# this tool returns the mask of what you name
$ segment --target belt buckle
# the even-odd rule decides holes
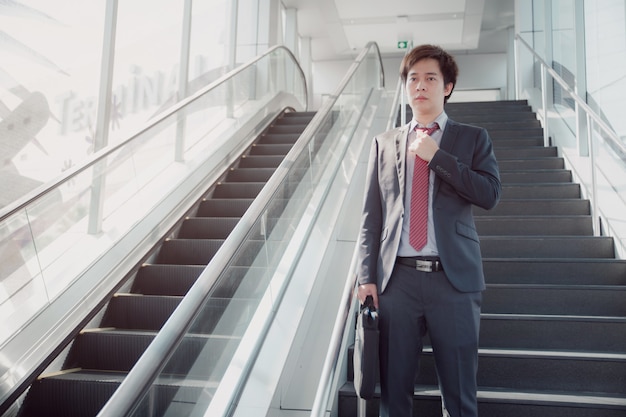
[[[415,260],[415,269],[422,272],[432,272],[433,270],[433,263],[432,261],[422,260]]]

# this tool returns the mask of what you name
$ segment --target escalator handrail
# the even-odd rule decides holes
[[[282,45],[277,45],[270,48],[247,63],[232,70],[188,97],[178,102],[152,119],[144,126],[124,140],[117,144],[103,149],[95,153],[84,162],[65,171],[59,177],[27,194],[13,203],[0,209],[0,224],[6,219],[27,207],[34,202],[42,198],[81,173],[97,164],[105,158],[126,146],[157,125],[161,122],[230,80],[240,73],[249,68],[278,49],[284,50],[294,63],[304,84],[304,100],[305,110],[308,106],[308,91],[305,74],[294,54],[286,47]]]
[[[328,403],[330,399],[331,389],[336,379],[340,356],[348,346],[344,342],[354,322],[357,303],[355,297],[357,285],[357,271],[358,245],[355,245],[350,267],[348,271],[348,277],[342,294],[340,308],[332,332],[327,352],[310,415],[312,417],[323,417],[327,415],[328,411]],[[395,91],[387,124],[386,130],[392,129],[395,125],[400,100],[402,93],[402,82],[399,80]]]
[[[384,86],[384,78],[382,62],[378,45],[374,42],[370,42],[363,49],[353,63],[335,91],[315,115],[298,140],[286,156],[217,251],[207,266],[195,282],[161,329],[99,413],[98,417],[110,417],[129,416],[157,377],[165,364],[185,335],[194,318],[206,301],[214,284],[244,241],[249,231],[257,222],[302,152],[306,151],[309,145],[332,111],[338,98],[345,89],[370,50],[374,48],[379,60],[381,75],[379,82]],[[247,378],[246,374],[239,379],[239,390]]]

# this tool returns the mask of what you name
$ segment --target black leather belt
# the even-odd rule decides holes
[[[396,257],[396,263],[414,268],[419,271],[424,272],[436,272],[443,271],[443,267],[439,258],[415,257]]]

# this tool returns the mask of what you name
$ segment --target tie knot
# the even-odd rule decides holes
[[[439,127],[438,123],[434,123],[431,127],[419,127],[419,125],[415,125],[417,126],[413,129],[416,131],[422,131],[426,133],[427,135],[431,135],[434,132],[439,129]]]

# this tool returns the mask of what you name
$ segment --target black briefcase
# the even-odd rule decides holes
[[[370,399],[374,396],[378,363],[379,345],[378,314],[374,306],[372,296],[367,296],[365,303],[361,305],[357,320],[353,359],[354,377],[354,384],[357,395],[363,399]]]

